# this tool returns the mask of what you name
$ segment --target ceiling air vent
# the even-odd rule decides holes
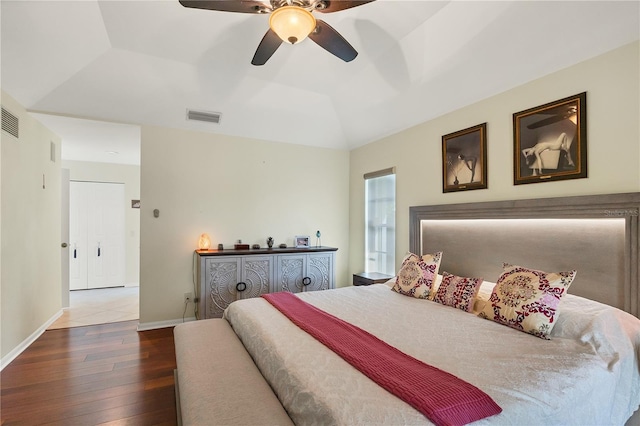
[[[208,122],[218,124],[220,123],[221,113],[190,110],[188,108],[187,113],[187,119],[192,120]]]
[[[1,126],[3,131],[5,131],[16,138],[19,138],[19,121],[18,117],[14,115],[3,107],[1,109]]]

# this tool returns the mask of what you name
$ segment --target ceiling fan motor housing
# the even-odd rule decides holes
[[[272,10],[275,10],[281,7],[288,6],[296,6],[300,7],[309,11],[318,10],[322,10],[326,9],[327,5],[327,0],[271,0],[270,2]]]

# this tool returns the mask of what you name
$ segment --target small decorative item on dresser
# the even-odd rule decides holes
[[[258,244],[253,244],[251,248],[254,249],[260,249],[260,245]]]
[[[218,250],[223,250],[224,248],[223,244],[221,243],[219,243],[218,246]]]
[[[321,245],[321,233],[319,229],[316,233],[316,247],[320,247]]]
[[[250,246],[248,245],[250,244],[243,244],[241,240],[239,239],[235,245],[234,243],[234,249],[237,250],[248,250]]]
[[[309,236],[296,236],[294,240],[294,247],[299,248],[308,248],[310,247]]]
[[[272,248],[274,243],[274,241],[272,237],[268,237],[266,241],[268,246],[268,248]]]
[[[353,274],[353,286],[364,286],[373,284],[384,283],[393,278],[393,276],[376,272],[364,272],[357,274]]]
[[[209,235],[206,233],[202,233],[199,238],[198,243],[198,249],[203,250],[209,250],[211,247],[211,241]]]
[[[280,248],[282,249],[287,248],[287,244],[283,243],[279,245],[279,249]]]

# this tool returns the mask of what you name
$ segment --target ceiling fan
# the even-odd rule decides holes
[[[253,0],[178,0],[184,7],[219,11],[260,14],[271,14],[269,22],[270,27],[259,44],[251,63],[255,65],[264,65],[282,43],[296,44],[308,37],[324,49],[346,62],[353,60],[359,54],[341,35],[328,24],[312,15],[313,11],[324,13],[336,12],[369,3],[375,0],[267,0],[263,1]]]

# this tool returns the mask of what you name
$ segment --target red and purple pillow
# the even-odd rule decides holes
[[[466,312],[471,312],[476,298],[484,278],[470,278],[457,276],[444,271],[441,283],[434,296],[433,300],[438,303],[460,309]]]

